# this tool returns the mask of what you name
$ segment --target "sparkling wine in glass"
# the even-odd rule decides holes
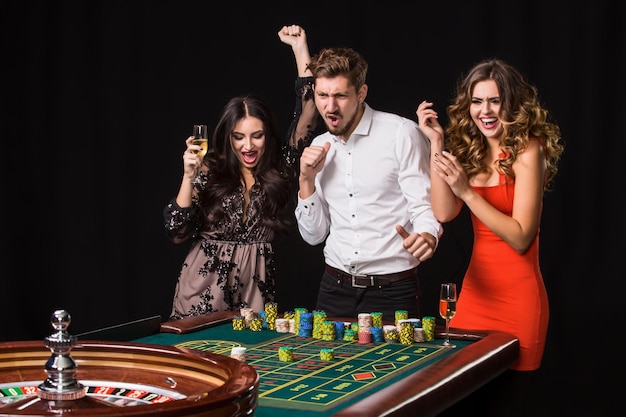
[[[457,291],[455,283],[442,283],[440,288],[439,311],[441,317],[446,320],[445,341],[438,345],[441,347],[453,348],[457,345],[452,344],[449,339],[449,330],[450,320],[454,317],[456,313]]]
[[[197,124],[193,126],[193,134],[192,144],[201,146],[201,149],[197,153],[201,159],[204,157],[208,150],[208,132],[207,125]],[[204,185],[200,173],[200,167],[198,167],[196,177],[192,180],[192,184],[199,186]]]

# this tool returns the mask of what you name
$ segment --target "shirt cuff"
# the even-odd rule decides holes
[[[316,192],[311,195],[311,196],[306,199],[302,199],[298,192],[298,209],[303,215],[310,216],[312,213],[316,212],[321,205],[318,197]]]

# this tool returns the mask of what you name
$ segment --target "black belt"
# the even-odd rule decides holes
[[[325,271],[332,276],[356,288],[380,287],[388,285],[393,282],[415,276],[416,272],[415,268],[401,272],[382,275],[352,275],[330,266],[326,265]]]

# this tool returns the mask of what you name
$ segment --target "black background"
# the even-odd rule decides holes
[[[370,64],[368,104],[377,109],[395,112],[414,119],[417,103],[428,98],[443,116],[458,76],[483,57],[501,57],[519,68],[538,87],[541,99],[560,125],[566,148],[552,192],[545,195],[541,234],[541,264],[551,304],[551,319],[540,383],[536,387],[537,401],[545,401],[551,416],[599,415],[601,409],[616,412],[625,405],[612,382],[626,369],[620,335],[624,273],[619,266],[624,257],[622,193],[626,63],[626,14],[621,2],[598,2],[502,1],[360,2],[164,1],[9,1],[1,5],[2,33],[2,159],[0,331],[0,340],[39,339],[51,333],[49,316],[57,308],[67,309],[72,315],[71,333],[78,333],[158,314],[168,316],[176,278],[187,247],[173,245],[164,236],[161,209],[179,189],[184,142],[195,122],[213,126],[221,108],[231,96],[254,91],[269,99],[286,131],[293,106],[294,61],[290,47],[281,44],[276,33],[285,24],[297,23],[306,28],[312,53],[324,46],[351,46],[363,54]],[[278,300],[281,312],[296,307],[313,307],[322,265],[320,248],[306,246],[295,232],[277,242],[280,273]],[[467,212],[448,225],[436,256],[421,266],[424,313],[434,315],[440,281],[460,281],[471,250],[471,231]]]

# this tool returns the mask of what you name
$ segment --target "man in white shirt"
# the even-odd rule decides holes
[[[318,136],[303,151],[300,162],[298,203],[295,213],[300,233],[307,244],[316,245],[325,241],[324,252],[326,267],[320,285],[316,308],[333,317],[354,317],[361,313],[382,312],[384,320],[394,320],[395,310],[407,310],[410,317],[420,317],[419,298],[420,294],[417,265],[432,257],[443,230],[431,209],[429,166],[429,143],[414,121],[394,114],[374,110],[364,102],[369,88],[366,83],[367,63],[359,53],[349,48],[326,48],[312,58],[309,66],[314,78],[314,98],[316,106],[329,131]]]

